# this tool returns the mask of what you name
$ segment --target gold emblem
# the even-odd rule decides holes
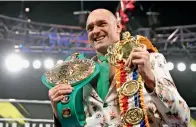
[[[128,58],[132,50],[137,47],[141,46],[141,45],[137,39],[135,37],[131,36],[132,35],[128,32],[124,32],[122,36],[123,40],[117,42],[113,45],[109,47],[108,47],[106,56],[108,57],[108,61],[112,64],[116,66],[118,61],[123,61],[125,62]]]
[[[57,65],[50,70],[45,73],[46,78],[47,82],[54,84],[58,83],[63,84],[68,84],[72,85],[82,80],[83,80],[89,76],[93,73],[95,68],[95,64],[93,60],[87,59],[83,60],[74,58],[72,56],[72,60],[63,62],[63,63]]]
[[[138,92],[140,86],[139,82],[138,82],[135,80],[131,80],[123,84],[122,88],[121,89],[121,93],[126,96],[131,96]]]
[[[69,108],[65,108],[64,110],[63,108],[62,114],[64,118],[70,117],[71,116],[71,112]]]
[[[130,108],[132,109],[128,109],[123,118],[123,120],[126,122],[124,123],[135,125],[140,123],[144,118],[144,114],[142,109],[140,108]]]

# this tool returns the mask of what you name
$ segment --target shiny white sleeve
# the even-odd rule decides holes
[[[151,56],[151,66],[153,70],[155,77],[155,88],[152,95],[156,97],[159,102],[157,103],[163,103],[160,105],[163,105],[164,109],[164,114],[162,114],[173,122],[175,122],[185,126],[189,126],[190,122],[190,110],[185,100],[182,98],[177,90],[177,89],[171,76],[169,70],[167,70],[166,66],[166,62],[165,58],[162,54],[158,53],[152,53]]]

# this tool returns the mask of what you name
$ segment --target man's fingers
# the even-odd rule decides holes
[[[142,59],[143,58],[143,54],[145,53],[141,52],[132,52],[127,60],[125,64],[125,66],[130,67],[131,67],[135,64],[132,62],[134,59]]]
[[[136,47],[138,48],[135,48],[131,51],[134,52],[143,52],[144,50],[140,47]]]
[[[71,87],[69,88],[73,87],[69,84],[56,84],[57,88],[60,87]]]
[[[141,47],[134,48],[132,51],[133,52],[142,52],[147,51],[146,45],[141,45]]]
[[[63,96],[67,94],[69,94],[73,91],[73,87],[70,86],[72,85],[63,84],[59,84],[57,85],[53,88],[50,90],[49,91],[49,97],[51,101],[54,101],[57,97],[58,99],[60,95],[61,97],[63,94]]]
[[[60,85],[58,88],[57,86],[57,90],[63,89],[66,90],[67,89],[71,89],[72,91],[73,87],[71,85],[67,85],[64,84]]]
[[[72,87],[68,85],[66,86],[67,85],[62,85],[60,86],[56,86],[49,91],[49,96],[53,96],[55,94],[59,91],[62,90],[73,90],[73,87]]]
[[[62,100],[64,97],[64,95],[60,95],[62,96],[59,96],[53,99],[54,102],[58,102]]]
[[[148,53],[146,49],[146,46],[145,45],[141,45],[141,47],[134,48],[131,53],[125,64],[125,66],[129,67],[130,68],[135,65],[144,65],[144,63],[148,56],[147,57]]]
[[[132,62],[135,66],[136,64],[139,65],[144,65],[145,61],[142,59],[134,59],[136,60],[132,60]]]
[[[130,59],[130,55],[129,58],[126,60],[125,65],[126,66],[128,66],[131,58]]]
[[[126,66],[130,68],[134,65],[133,64],[131,60],[127,61],[127,62]]]
[[[134,52],[130,55],[132,55],[132,60],[137,59],[141,59],[143,56],[143,52],[137,53],[139,52]]]
[[[73,90],[73,86],[72,88],[71,85],[59,84],[60,85],[53,90],[54,92],[55,93],[61,90]]]
[[[60,96],[64,96],[69,94],[73,91],[71,90],[60,90],[58,91],[54,94],[51,96],[51,100],[54,101],[54,99],[59,97]]]
[[[55,97],[58,96],[70,94],[72,91],[73,90],[68,89],[66,90],[61,90],[57,91],[54,95]]]

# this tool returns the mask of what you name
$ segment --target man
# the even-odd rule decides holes
[[[142,76],[144,88],[144,100],[146,108],[148,115],[148,120],[151,127],[156,127],[166,125],[170,127],[177,127],[175,126],[185,127],[189,126],[190,116],[190,112],[188,107],[186,103],[183,99],[179,94],[174,84],[169,72],[165,68],[165,59],[163,55],[158,53],[152,53],[148,52],[145,48],[135,48],[131,53],[126,63],[126,67],[131,67],[136,64],[138,67],[138,73]],[[84,104],[86,116],[86,127],[99,127],[103,126],[118,127],[122,126],[122,121],[120,118],[119,104],[117,102],[117,94],[115,86],[115,71],[114,67],[110,64],[110,68],[109,79],[110,83],[109,90],[104,98],[101,97],[98,90],[98,83],[92,83],[91,86],[88,85],[84,87]],[[120,39],[121,26],[120,25],[113,14],[109,11],[104,9],[98,9],[91,12],[87,19],[86,28],[90,45],[96,50],[98,56],[104,56],[107,52],[107,48],[112,45]],[[73,88],[69,85],[58,84],[54,88],[49,91],[49,97],[51,101],[54,114],[56,118],[56,122],[58,122],[56,105],[59,101],[63,99],[64,95],[72,93]],[[88,90],[92,92],[90,94],[86,94]],[[97,62],[101,63],[100,58]],[[106,89],[107,86],[101,86]]]

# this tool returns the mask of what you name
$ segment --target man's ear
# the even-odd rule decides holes
[[[118,20],[117,25],[117,32],[120,33],[121,33],[122,30],[122,26],[120,22]]]

